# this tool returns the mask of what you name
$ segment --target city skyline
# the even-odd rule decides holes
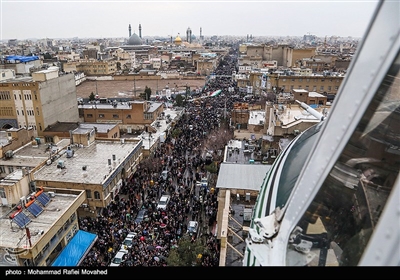
[[[44,1],[36,0],[1,0],[1,25],[0,36],[1,40],[13,39],[17,40],[51,38],[129,38],[128,26],[131,25],[132,33],[139,34],[140,23],[142,37],[174,37],[178,36],[186,37],[186,30],[190,28],[194,36],[199,37],[201,28],[203,36],[245,36],[250,35],[254,37],[277,36],[302,36],[309,33],[318,37],[333,36],[361,38],[364,34],[377,4],[377,0],[351,1],[332,1],[328,0],[310,1],[300,0],[284,1],[232,1],[228,0],[216,1],[197,1],[193,0],[185,1],[134,1],[107,1],[85,0],[81,1],[63,0]]]

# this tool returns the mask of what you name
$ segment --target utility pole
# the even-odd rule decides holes
[[[136,81],[135,83],[136,79],[134,74],[134,91],[133,89],[134,93],[134,97],[136,98]]]

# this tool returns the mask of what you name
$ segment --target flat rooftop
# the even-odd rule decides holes
[[[44,166],[34,173],[34,180],[52,181],[85,184],[102,184],[111,173],[111,170],[115,169],[121,163],[126,159],[135,148],[139,142],[119,141],[99,141],[97,140],[88,146],[73,145],[72,149],[74,152],[73,157],[67,158],[67,153],[64,153],[50,164]],[[57,166],[61,160],[66,168],[58,168]],[[109,160],[111,161],[111,165],[109,165]],[[113,159],[113,155],[115,156],[115,160]]]
[[[283,126],[290,126],[298,123],[305,122],[312,122],[317,123],[321,121],[301,107],[295,104],[285,105],[279,104],[278,107],[279,108],[278,112],[278,117],[280,121],[281,121]],[[322,114],[323,112],[322,108],[316,108],[314,109]]]
[[[13,157],[8,159],[0,158],[0,166],[21,166],[34,168],[46,161],[50,158],[50,153],[47,149],[49,145],[42,143],[38,145],[32,145],[32,141],[24,146],[14,150]],[[60,149],[60,150],[69,145],[70,141],[69,139],[64,139],[53,145],[53,149]]]
[[[76,194],[64,194],[55,192],[54,197],[50,197],[47,192],[45,192],[50,198],[49,203],[45,206],[44,206],[38,202],[35,202],[43,211],[36,217],[25,208],[22,211],[21,221],[31,221],[25,225],[30,229],[32,247],[42,238],[43,234],[41,232],[45,233],[52,227],[54,223],[58,221],[60,216],[71,207],[72,203],[77,199],[78,195]],[[29,242],[27,238],[25,227],[21,227],[13,220],[9,216],[17,210],[6,206],[4,206],[0,208],[0,216],[1,214],[0,223],[0,248],[6,248],[29,247]]]

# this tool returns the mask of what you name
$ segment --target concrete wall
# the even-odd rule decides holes
[[[43,131],[47,126],[52,124],[57,121],[62,122],[79,122],[79,117],[75,81],[74,74],[68,74],[55,79],[49,80],[39,84],[40,92],[40,96],[42,107],[42,113],[43,123],[40,124],[41,130],[38,124],[38,135],[41,136]]]

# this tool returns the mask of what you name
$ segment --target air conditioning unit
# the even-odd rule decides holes
[[[9,150],[5,152],[5,157],[8,158],[12,158],[14,153],[13,150]]]
[[[57,169],[58,168],[62,169],[65,168],[65,164],[63,160],[59,160],[57,165]]]
[[[49,191],[48,194],[50,197],[54,198],[55,197],[55,193],[53,191]]]
[[[22,205],[25,205],[27,201],[25,196],[24,196],[20,198],[20,201]]]

